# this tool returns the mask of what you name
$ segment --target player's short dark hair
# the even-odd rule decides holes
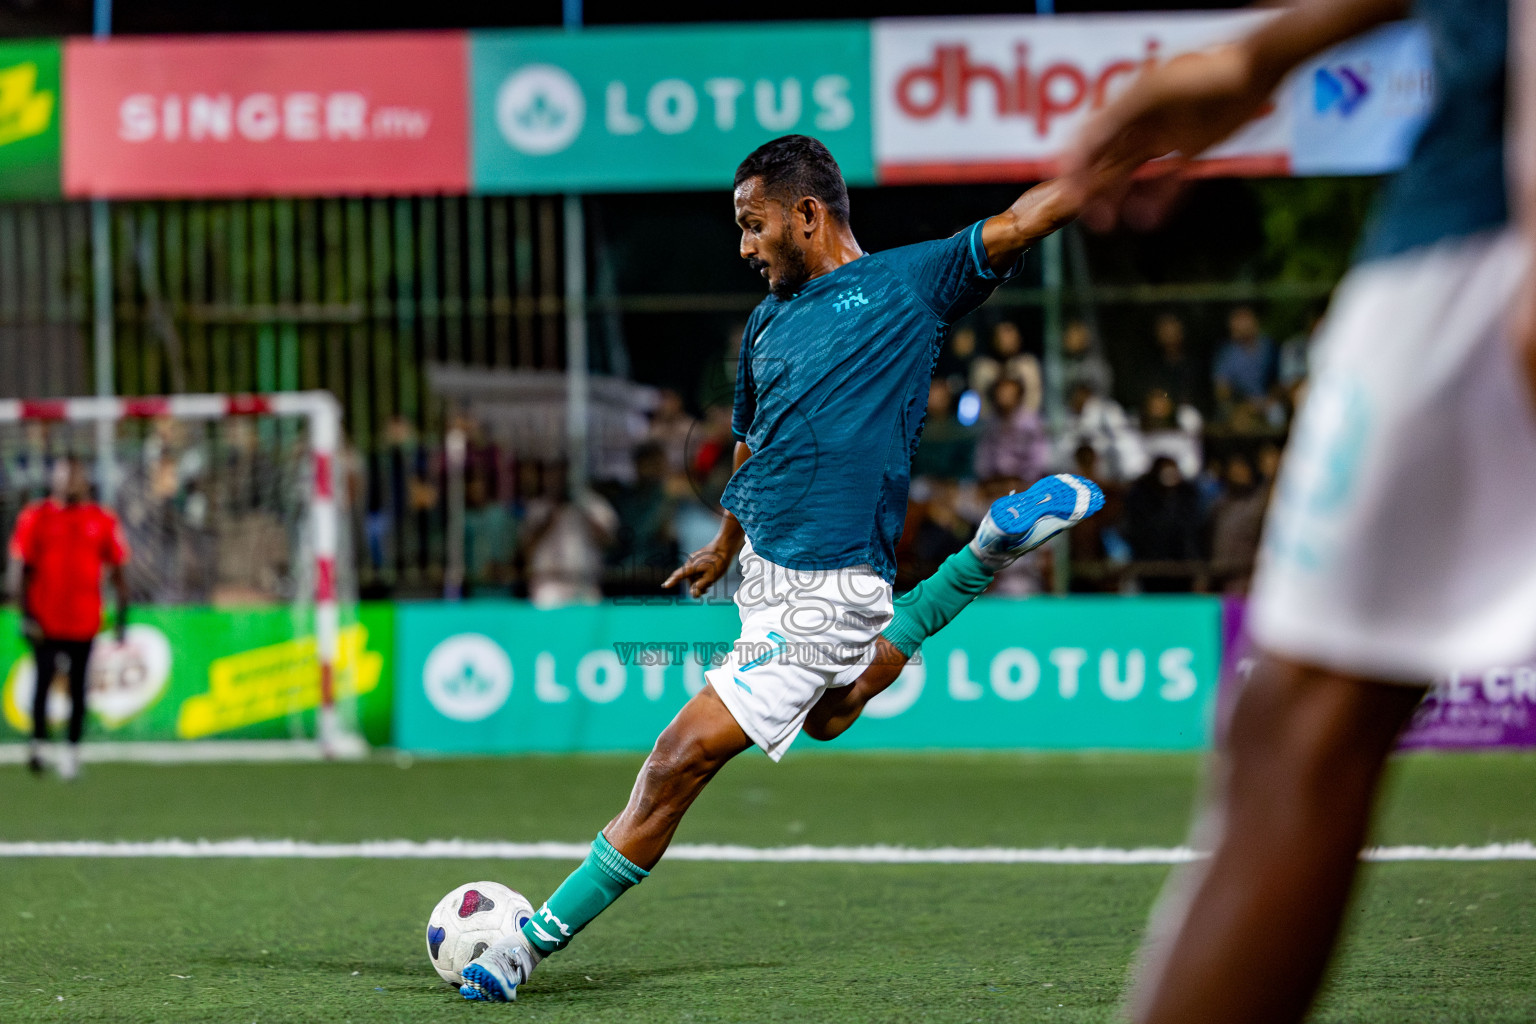
[[[847,187],[838,165],[827,147],[817,139],[802,135],[786,135],[767,142],[748,155],[737,168],[732,188],[738,188],[748,180],[759,178],[767,195],[790,206],[806,195],[818,199],[839,223],[849,224],[850,205]]]

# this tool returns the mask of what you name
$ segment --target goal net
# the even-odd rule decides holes
[[[101,720],[123,726],[135,703],[181,701],[118,731],[129,739],[285,738],[317,740],[326,755],[354,754],[364,749],[357,708],[359,654],[347,640],[356,632],[357,608],[337,401],[327,391],[258,395],[190,395],[121,399],[0,400],[0,524],[8,537],[24,504],[48,496],[52,466],[65,456],[78,457],[91,477],[98,500],[115,510],[133,554],[125,572],[134,611],[128,644],[100,641],[92,657],[88,705]],[[30,689],[14,670],[7,679],[6,714],[13,731],[31,714],[17,688]]]

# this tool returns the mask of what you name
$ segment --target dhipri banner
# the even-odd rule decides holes
[[[834,746],[839,749],[1034,748],[1196,749],[1207,745],[1219,658],[1219,601],[1210,598],[982,600],[924,646],[921,656]],[[735,642],[740,626],[734,605],[649,606],[612,604],[541,611],[517,602],[400,605],[397,616],[398,664],[394,739],[402,748],[444,752],[548,752],[647,749],[687,699],[705,686],[705,670]],[[819,746],[802,738],[795,748]]]
[[[558,31],[477,32],[471,35],[474,189],[492,192],[704,188],[729,189],[735,167],[758,144],[789,132],[814,135],[830,147],[850,184],[871,184],[868,23],[595,30],[572,34]]]
[[[71,196],[133,197],[339,193],[463,192],[467,186],[466,37],[461,33],[158,38],[67,41],[64,54],[64,91],[69,100],[64,145],[64,191]]]
[[[875,96],[875,158],[881,183],[977,180],[1038,179],[1055,175],[1059,156],[1088,118],[1147,67],[1187,52],[1238,37],[1268,15],[1255,12],[986,18],[877,20],[873,26],[873,76]],[[1285,104],[1273,108],[1209,155],[1211,174],[1280,175],[1288,173],[1289,129]]]

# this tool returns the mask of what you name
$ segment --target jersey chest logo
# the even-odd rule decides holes
[[[862,287],[852,289],[845,289],[837,294],[832,305],[834,312],[842,313],[851,309],[855,306],[867,306],[870,301],[863,295]]]

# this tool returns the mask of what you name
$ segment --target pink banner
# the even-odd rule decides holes
[[[231,195],[463,192],[467,185],[467,37],[462,33],[162,38],[68,41],[64,52],[64,191],[71,196],[136,197]]]

